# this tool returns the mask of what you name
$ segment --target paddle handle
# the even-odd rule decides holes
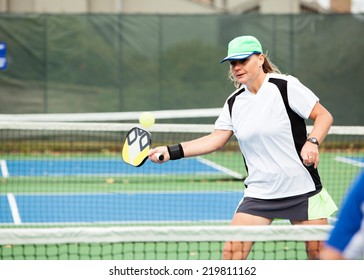
[[[162,162],[164,159],[164,155],[161,153],[156,153],[155,155],[158,160],[158,161]]]

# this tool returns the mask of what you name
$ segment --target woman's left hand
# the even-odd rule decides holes
[[[319,152],[318,145],[315,144],[307,141],[304,145],[301,151],[301,156],[303,160],[303,164],[304,164],[307,166],[314,165],[314,168],[318,168],[317,167],[319,163]]]

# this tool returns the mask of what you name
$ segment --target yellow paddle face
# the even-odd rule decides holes
[[[133,127],[128,133],[125,139],[122,150],[122,158],[124,162],[133,166],[138,167],[144,163],[148,157],[148,153],[151,147],[151,136],[149,132],[137,127]]]

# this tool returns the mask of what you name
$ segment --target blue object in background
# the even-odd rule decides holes
[[[7,56],[6,58],[7,51],[7,47],[5,42],[0,42],[0,70],[2,70],[6,69],[7,65]]]

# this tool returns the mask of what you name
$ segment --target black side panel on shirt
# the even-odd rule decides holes
[[[232,111],[233,105],[237,96],[246,90],[244,89],[246,88],[242,88],[242,89],[238,91],[227,100],[227,101],[229,108],[230,117],[232,117]],[[247,172],[248,172],[248,168],[244,157],[243,155],[244,164]],[[246,187],[248,186],[246,185],[245,185]]]
[[[287,87],[287,81],[282,79],[270,78],[268,82],[275,84],[278,88],[281,94],[286,110],[290,120],[293,137],[296,150],[299,157],[302,160],[300,153],[301,150],[306,141],[307,137],[307,133],[305,120],[302,118],[290,108],[288,100]],[[315,184],[317,190],[322,188],[320,177],[318,173],[317,169],[312,166],[306,166],[304,165],[309,172]]]
[[[242,89],[238,91],[227,100],[227,101],[229,108],[230,118],[232,115],[232,111],[233,105],[237,96],[246,90],[244,89],[246,88],[242,88]]]

